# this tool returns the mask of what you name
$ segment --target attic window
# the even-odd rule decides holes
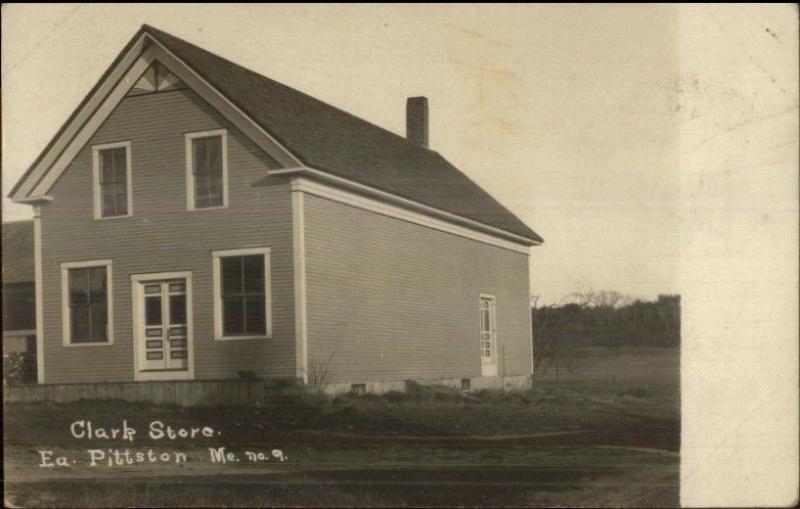
[[[225,207],[227,206],[227,134],[225,130],[218,130],[205,132],[186,134],[187,171],[187,194],[189,210]]]
[[[182,81],[165,67],[156,60],[141,76],[128,93],[128,96],[133,96],[180,89],[185,87]]]
[[[131,200],[132,196],[131,183],[131,142],[122,142],[109,144],[93,146],[94,200],[94,215],[96,219],[131,215]]]

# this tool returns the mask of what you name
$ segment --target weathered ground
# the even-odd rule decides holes
[[[628,349],[619,351],[588,348],[573,351],[560,367],[558,386],[551,371],[530,391],[459,393],[451,390],[418,388],[407,394],[329,399],[313,396],[279,397],[265,409],[155,407],[143,404],[88,401],[75,404],[6,404],[4,417],[6,505],[23,506],[98,507],[163,506],[553,506],[677,506],[680,444],[678,354],[673,349]],[[86,450],[90,448],[186,453],[187,462],[90,467]],[[134,442],[74,439],[69,432],[71,422],[89,419],[97,426],[120,426],[123,420],[139,431]],[[219,433],[212,438],[170,441],[152,440],[145,436],[148,424],[157,419],[173,426],[213,426]],[[76,460],[70,467],[41,467],[40,449]],[[241,460],[224,464],[211,463],[208,448],[224,446]],[[244,455],[246,451],[264,451],[272,459],[251,463]],[[287,456],[281,463],[271,454],[277,448]]]

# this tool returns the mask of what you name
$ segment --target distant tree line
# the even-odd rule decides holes
[[[601,291],[573,294],[559,304],[545,306],[539,305],[537,297],[532,298],[532,317],[534,325],[534,347],[553,342],[579,345],[616,346],[680,346],[680,295],[659,295],[655,301],[634,300],[614,291]]]

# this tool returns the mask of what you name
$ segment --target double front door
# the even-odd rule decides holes
[[[191,281],[190,276],[177,273],[173,274],[134,276],[134,319],[137,379],[170,379],[191,378],[189,371],[191,366]]]

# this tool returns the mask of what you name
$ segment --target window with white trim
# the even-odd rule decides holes
[[[131,215],[131,200],[132,196],[131,179],[131,142],[121,142],[109,144],[93,146],[94,203],[95,218],[105,218]]]
[[[187,186],[188,206],[190,210],[197,209],[227,207],[227,133],[223,130],[186,134],[187,178]]]
[[[112,340],[112,304],[111,281],[111,261],[102,261],[67,263],[61,264],[62,290],[63,336],[65,345],[96,344],[110,344]]]
[[[236,250],[218,251],[213,252],[215,314],[215,331],[217,339],[238,339],[271,337],[270,248],[252,248]]]

